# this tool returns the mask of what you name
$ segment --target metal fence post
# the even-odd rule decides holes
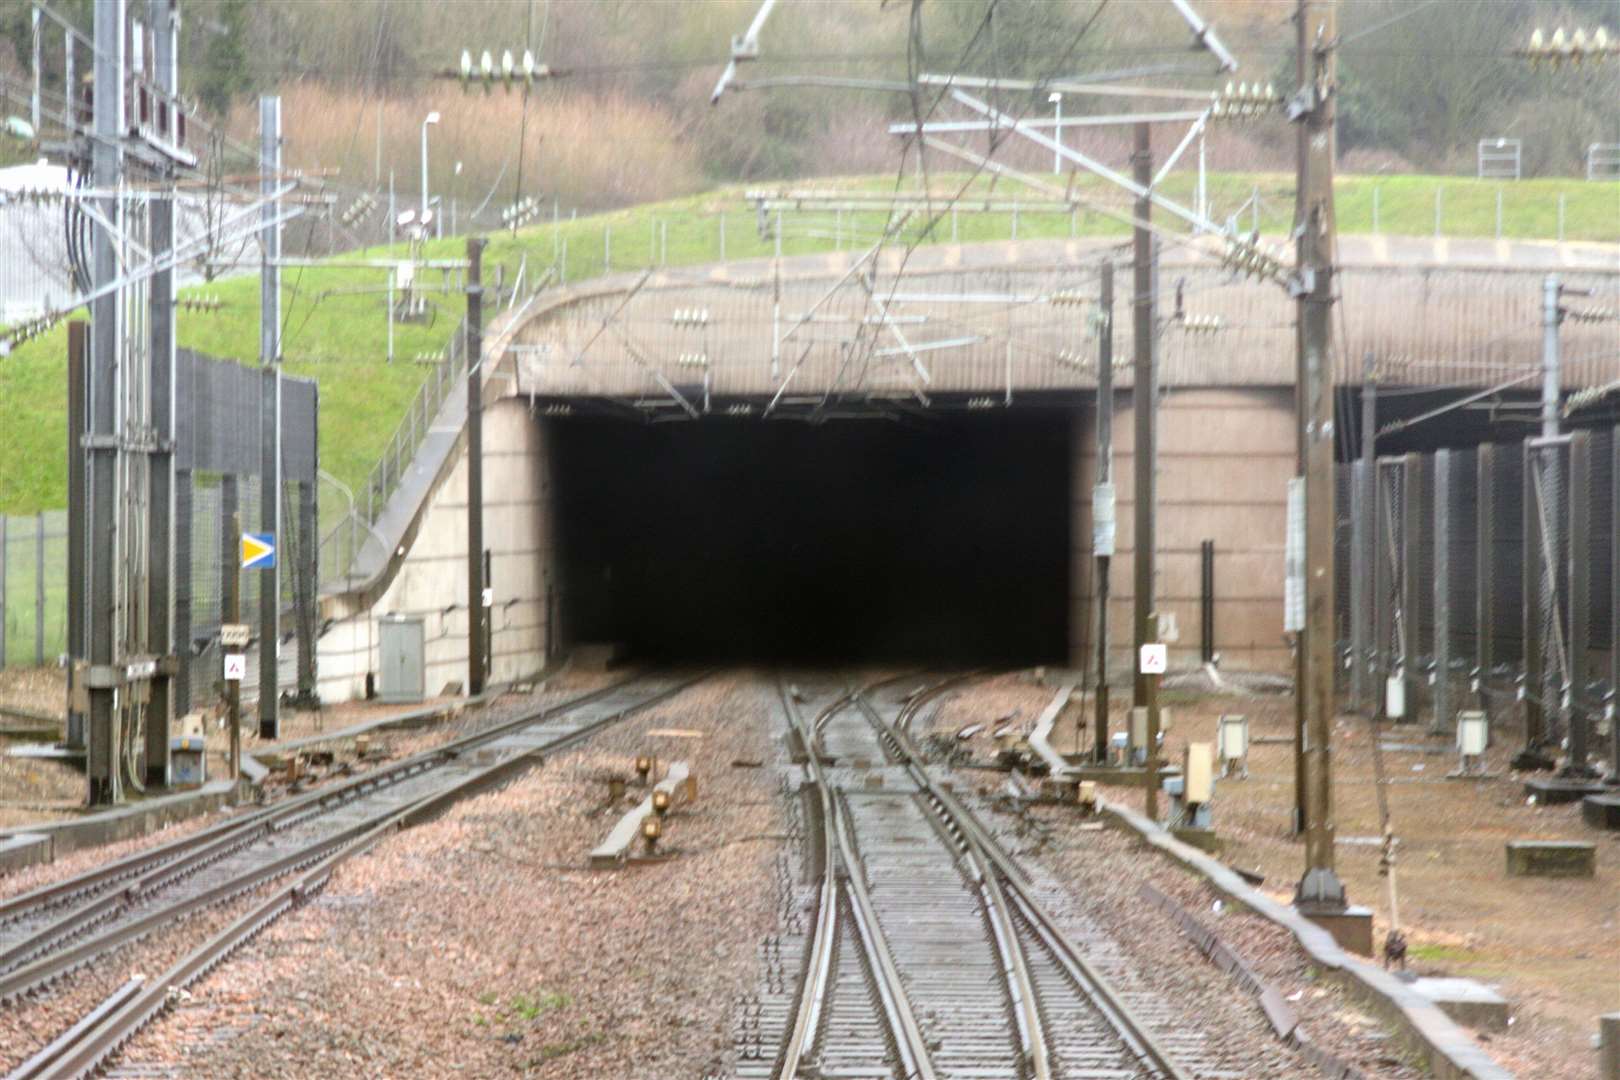
[[[240,505],[240,481],[235,473],[226,473],[221,476],[220,490],[219,567],[221,583],[219,621],[223,623],[235,621],[235,617],[230,614],[240,595],[241,586],[239,568],[238,538],[235,531]]]
[[[7,517],[0,514],[0,671],[6,667],[7,609],[6,571],[7,567]]]
[[[1590,432],[1578,431],[1571,435],[1569,453],[1569,535],[1567,556],[1569,601],[1567,656],[1569,671],[1564,693],[1568,755],[1563,774],[1576,779],[1594,778],[1596,774],[1588,763],[1588,717],[1592,714],[1586,705],[1590,616],[1589,584],[1591,559],[1588,544],[1591,506]]]
[[[1412,692],[1420,654],[1419,639],[1421,596],[1421,497],[1423,458],[1419,453],[1408,453],[1403,460],[1404,479],[1402,493],[1401,526],[1401,650],[1397,665],[1408,690],[1406,723],[1415,720],[1417,711],[1417,694]]]
[[[1499,188],[1496,193],[1496,207],[1495,230],[1496,239],[1501,240],[1503,231],[1503,191]]]
[[[1380,232],[1380,187],[1375,185],[1372,194],[1372,233],[1377,236]]]
[[[1610,591],[1610,689],[1609,718],[1611,739],[1608,778],[1612,781],[1620,780],[1620,425],[1613,430],[1612,447],[1613,468],[1611,474],[1611,527],[1609,541],[1611,553]]]
[[[1544,737],[1544,714],[1541,700],[1543,676],[1542,669],[1542,621],[1540,615],[1540,598],[1542,590],[1542,565],[1541,532],[1537,525],[1538,508],[1535,455],[1527,439],[1523,446],[1523,564],[1522,568],[1523,678],[1520,688],[1525,707],[1525,747],[1518,759],[1528,765],[1539,757]]]
[[[1565,238],[1565,222],[1566,200],[1565,194],[1561,192],[1558,197],[1558,217],[1557,238],[1559,242],[1563,242]]]
[[[1441,236],[1442,224],[1443,186],[1437,186],[1435,193],[1434,234],[1437,238]]]
[[[175,568],[173,602],[173,646],[176,657],[176,670],[173,682],[174,710],[177,716],[191,711],[191,663],[193,578],[193,475],[190,469],[179,469],[175,473],[174,506],[174,558]]]
[[[1382,682],[1391,673],[1393,662],[1395,562],[1392,547],[1393,533],[1391,523],[1395,510],[1392,497],[1386,501],[1384,478],[1386,469],[1394,476],[1394,463],[1375,462],[1374,496],[1371,523],[1374,532],[1372,577],[1373,583],[1373,599],[1371,615],[1373,634],[1373,647],[1370,659],[1375,711],[1382,708],[1385,691]]]
[[[1435,676],[1430,732],[1438,734],[1446,730],[1452,719],[1451,668],[1451,584],[1450,577],[1452,534],[1451,506],[1453,451],[1441,448],[1434,455],[1433,503],[1434,507],[1433,579]]]
[[[719,215],[718,224],[718,240],[719,246],[718,255],[719,261],[723,263],[727,260],[726,243],[726,214],[722,210]]]
[[[1369,467],[1367,460],[1359,460],[1351,464],[1352,481],[1350,494],[1351,510],[1351,634],[1349,688],[1352,709],[1360,711],[1366,703],[1366,663],[1369,633],[1369,597],[1371,582],[1371,567],[1366,565],[1370,524],[1366,496]]]
[[[1490,698],[1489,683],[1493,660],[1496,579],[1493,570],[1495,535],[1495,446],[1486,442],[1477,448],[1477,542],[1475,576],[1475,595],[1477,634],[1474,690],[1479,708],[1490,715]]]
[[[43,667],[45,660],[44,642],[45,632],[45,533],[46,529],[44,512],[36,514],[35,543],[35,667]]]

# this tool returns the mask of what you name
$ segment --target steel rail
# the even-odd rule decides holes
[[[127,879],[146,876],[153,868],[183,865],[183,860],[208,861],[203,853],[212,851],[218,858],[229,853],[229,838],[265,827],[273,828],[300,813],[387,781],[404,778],[517,728],[549,719],[593,702],[646,676],[642,672],[502,724],[475,732],[364,774],[241,814],[188,835],[0,902],[0,926],[109,888]],[[0,967],[4,967],[16,951],[14,947],[0,953]]]
[[[796,1023],[779,1076],[783,1080],[793,1080],[810,1047],[822,1037],[818,1020],[825,1005],[831,968],[832,941],[837,929],[840,891],[849,902],[850,911],[888,1028],[889,1041],[899,1059],[901,1075],[909,1080],[936,1080],[937,1074],[909,997],[878,919],[845,808],[821,769],[823,752],[815,746],[827,721],[857,699],[853,691],[847,691],[821,710],[808,728],[786,694],[782,695],[790,723],[798,727],[808,749],[807,772],[824,805],[824,837],[828,848],[824,857],[823,904],[817,926],[817,936],[826,935],[826,948],[815,982],[807,980],[803,996],[813,995],[812,1003],[801,998],[799,1014],[810,1021],[802,1027]],[[879,685],[909,677],[904,675],[882,680]],[[844,886],[839,889],[840,867]],[[791,1059],[793,1071],[785,1064]]]
[[[642,711],[686,689],[708,675],[704,673],[682,680],[650,697],[540,745],[490,764],[451,784],[417,798],[405,806],[346,830],[343,843],[320,843],[316,864],[187,956],[157,980],[140,988],[108,1014],[106,1002],[46,1048],[53,1051],[49,1073],[13,1073],[6,1080],[27,1080],[28,1076],[81,1077],[89,1075],[172,1000],[172,990],[186,987],[212,969],[271,922],[321,890],[338,864],[375,846],[392,831],[426,820],[452,803],[499,781],[507,780],[542,760],[544,754],[553,753],[582,741],[631,714]],[[635,678],[572,701],[597,700],[606,692],[634,683]],[[539,710],[535,720],[549,711]]]
[[[1021,1062],[1035,1080],[1051,1080],[1051,1058],[1040,1006],[1010,907],[997,874],[975,837],[936,799],[927,803],[940,830],[963,854],[983,900],[983,915],[1000,964],[1003,982],[1017,1030]],[[925,777],[916,777],[917,769],[908,740],[902,742],[902,733],[923,706],[976,676],[971,671],[940,681],[914,691],[905,702],[894,726],[887,723],[863,693],[855,695],[855,700],[880,737],[892,759],[910,769],[926,797],[932,788]]]
[[[1193,1080],[1192,1074],[1182,1068],[1099,970],[1089,963],[1032,895],[1031,884],[1016,863],[948,790],[934,782],[906,731],[883,721],[877,711],[867,704],[867,716],[888,730],[904,751],[904,764],[943,820],[952,821],[1006,889],[1005,899],[1015,908],[1061,965],[1077,988],[1091,1000],[1133,1054],[1164,1080]],[[930,696],[918,694],[912,716]],[[935,688],[943,693],[944,682]]]
[[[54,951],[0,975],[0,1001],[8,1000],[205,907],[211,907],[317,861],[362,835],[378,820],[387,820],[395,808],[386,807],[353,824],[316,839],[276,859],[250,867],[198,893],[159,905],[152,911],[108,931]],[[283,828],[351,803],[368,793],[385,789],[384,778],[395,783],[456,762],[472,750],[524,728],[581,708],[638,682],[635,676],[557,705],[537,710],[400,762],[385,775],[369,774],[324,794],[328,807],[302,803],[294,809],[302,812],[280,823]],[[131,887],[91,904],[96,918],[73,916],[52,924],[30,940],[38,943],[35,953],[63,940],[56,932],[69,920],[78,931],[128,911],[149,894]],[[700,675],[672,681],[670,685],[594,722],[543,744],[539,751],[555,752],[626,716],[658,704],[706,676]],[[155,873],[154,889],[186,877],[172,866],[160,866]],[[256,821],[249,837],[236,845],[235,851],[246,847],[252,838],[271,836]],[[457,781],[440,790],[461,794],[466,784]],[[432,793],[410,802],[411,807],[435,797]],[[513,756],[525,760],[538,751],[526,751]],[[353,797],[340,801],[333,798],[342,793]]]
[[[821,857],[822,880],[818,898],[815,931],[801,984],[794,1022],[780,1056],[776,1075],[791,1080],[799,1075],[800,1064],[817,1031],[830,977],[834,937],[838,916],[838,898],[834,868],[836,846],[832,826],[834,810],[828,787],[820,778],[819,762],[813,751],[809,755],[810,772],[820,805],[822,846]],[[780,680],[778,686],[784,710],[792,728],[803,731],[804,725],[790,694]]]
[[[833,824],[838,835],[840,861],[845,869],[846,890],[863,944],[875,976],[874,983],[882,1002],[901,1062],[902,1076],[910,1080],[936,1080],[937,1074],[932,1062],[928,1045],[917,1022],[916,1015],[876,912],[865,878],[865,872],[840,791],[833,802],[838,809]]]

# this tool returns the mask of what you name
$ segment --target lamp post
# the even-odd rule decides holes
[[[1048,100],[1055,108],[1055,126],[1054,137],[1057,147],[1054,151],[1054,175],[1061,175],[1062,167],[1062,154],[1063,134],[1061,124],[1062,117],[1061,104],[1063,95],[1059,92],[1054,91],[1049,94]]]
[[[425,222],[429,209],[428,156],[428,126],[440,123],[440,113],[436,110],[428,113],[421,126],[421,217]]]

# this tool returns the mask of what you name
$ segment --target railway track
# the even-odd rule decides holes
[[[558,704],[528,712],[344,782],[257,810],[187,837],[0,904],[0,1008],[133,942],[179,923],[192,914],[284,881],[244,916],[151,984],[126,986],[10,1074],[7,1079],[83,1076],[98,1066],[163,1006],[169,993],[209,970],[271,921],[321,887],[338,862],[370,847],[392,830],[433,814],[459,797],[506,778],[544,754],[555,753],[632,714],[662,702],[704,677],[663,675],[630,678]]]
[[[899,699],[890,716],[872,698],[879,685],[838,695],[807,721],[790,693],[782,693],[783,707],[810,751],[811,805],[820,815],[815,856],[826,869],[814,895],[810,925],[792,952],[804,958],[798,984],[757,1014],[779,1039],[779,1053],[739,1064],[738,1077],[838,1077],[882,1080],[1182,1080],[1220,1074],[1198,1067],[1200,1035],[1164,1041],[1165,1016],[1151,995],[1121,993],[1086,954],[1108,955],[1105,941],[1073,942],[1048,908],[1055,896],[1034,884],[965,808],[923,768],[908,738],[909,721],[925,705],[963,680],[910,676],[880,684],[885,696]]]

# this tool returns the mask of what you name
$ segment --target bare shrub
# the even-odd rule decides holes
[[[452,86],[381,99],[359,92],[304,81],[285,88],[282,94],[287,168],[307,170],[338,169],[342,182],[360,187],[386,186],[390,169],[395,173],[396,191],[413,198],[420,190],[420,138],[422,121],[430,111],[440,111],[442,120],[430,133],[430,190],[458,201],[463,208],[480,204],[500,180],[492,205],[508,203],[516,187],[523,100],[521,93],[464,94]],[[596,210],[687,194],[703,186],[695,148],[680,139],[670,113],[656,105],[615,94],[592,96],[560,94],[548,88],[535,92],[529,101],[523,165],[524,193],[557,197],[565,206]],[[234,109],[229,126],[239,140],[253,144],[257,110],[249,104]]]

